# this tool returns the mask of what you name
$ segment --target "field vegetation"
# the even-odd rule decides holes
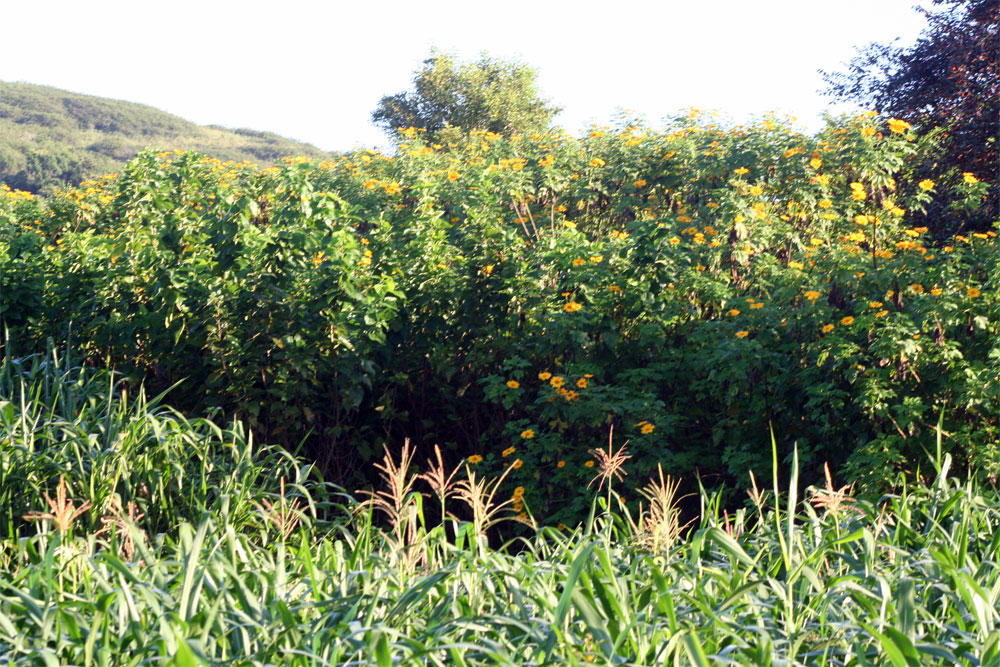
[[[0,191],[0,664],[629,664],[1000,665],[1000,497],[1000,365],[997,236],[990,213],[991,178],[947,157],[956,140],[944,130],[876,112],[833,118],[814,136],[798,132],[789,119],[766,116],[744,126],[692,109],[654,129],[629,116],[576,137],[549,126],[555,109],[535,99],[522,110],[531,127],[458,126],[419,99],[463,100],[497,76],[533,92],[531,70],[488,60],[459,69],[444,56],[426,62],[426,90],[384,98],[379,121],[395,131],[395,151],[290,157],[269,166],[174,147],[143,150],[120,168],[41,197],[9,183]],[[399,121],[429,108],[436,124],[428,131]]]
[[[930,484],[910,483],[904,493],[865,501],[828,480],[800,497],[794,457],[788,488],[751,486],[749,502],[735,513],[721,512],[718,494],[702,494],[700,516],[682,525],[671,478],[658,475],[640,491],[648,503],[634,515],[618,494],[615,474],[623,461],[601,463],[589,516],[575,529],[540,528],[498,550],[487,545],[491,523],[515,518],[500,480],[481,476],[468,461],[452,471],[433,458],[419,475],[412,467],[412,450],[385,457],[381,491],[360,503],[317,479],[314,466],[302,465],[282,449],[256,445],[236,423],[221,427],[203,419],[190,421],[105,372],[74,366],[69,358],[51,354],[4,361],[0,367],[0,570],[0,659],[7,664],[135,665],[169,660],[171,664],[650,664],[994,665],[1000,658],[999,504],[994,492],[952,476],[951,457],[936,450]]]

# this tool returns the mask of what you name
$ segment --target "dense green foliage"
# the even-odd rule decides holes
[[[962,468],[992,481],[1000,470],[1000,360],[995,233],[935,239],[907,223],[934,192],[948,192],[954,209],[978,206],[987,189],[972,173],[913,181],[910,164],[922,164],[931,148],[898,121],[864,116],[833,122],[815,137],[798,134],[774,118],[753,127],[721,127],[696,112],[658,133],[626,123],[576,139],[563,135],[504,136],[477,132],[455,148],[426,146],[414,129],[404,134],[396,157],[365,150],[329,163],[295,159],[264,171],[179,152],[141,154],[119,174],[44,201],[11,191],[0,196],[0,313],[20,354],[70,336],[76,356],[115,367],[156,392],[182,381],[172,398],[184,410],[220,409],[247,421],[259,438],[302,449],[333,480],[357,485],[385,441],[395,448],[408,436],[422,451],[440,443],[450,461],[472,456],[491,472],[514,460],[513,480],[527,488],[526,501],[539,517],[569,523],[586,512],[593,450],[614,437],[632,442],[634,479],[646,478],[660,461],[670,473],[714,485],[768,468],[771,425],[784,458],[798,445],[804,470],[814,473],[826,462],[876,491],[902,471],[917,475],[941,414],[946,447]]]
[[[886,115],[904,119],[923,129],[938,127],[946,129],[942,139],[942,148],[923,169],[940,170],[943,163],[960,172],[971,171],[993,186],[983,205],[961,217],[942,217],[939,205],[929,207],[928,225],[935,226],[948,222],[956,228],[961,223],[988,230],[1000,212],[1000,0],[933,0],[935,11],[925,12],[929,25],[914,45],[905,48],[892,45],[871,44],[859,53],[844,72],[825,74],[830,94],[841,99],[853,101]]]
[[[373,122],[387,130],[394,138],[399,131],[412,127],[426,130],[428,141],[447,143],[458,140],[463,133],[474,130],[505,134],[549,131],[554,115],[561,111],[539,97],[535,82],[536,72],[526,65],[494,59],[484,54],[478,62],[459,64],[449,55],[435,52],[424,63],[424,67],[415,73],[412,91],[383,97],[372,116]]]
[[[373,507],[336,494],[279,451],[252,447],[236,424],[225,430],[131,396],[118,379],[51,356],[0,361],[0,662],[13,665],[266,664],[315,665],[351,664],[498,665],[552,664],[695,665],[995,665],[1000,659],[1000,500],[950,476],[948,455],[934,455],[935,479],[872,503],[855,500],[830,482],[799,497],[794,461],[789,489],[751,490],[751,503],[731,515],[718,513],[718,497],[705,495],[685,540],[667,481],[650,482],[644,493],[652,502],[641,515],[632,515],[607,484],[586,522],[572,530],[543,529],[499,551],[488,547],[483,530],[489,523],[510,516],[509,505],[521,492],[508,480],[483,481],[465,464],[447,481],[447,471],[432,464],[419,479],[405,462],[385,465],[387,484]],[[470,519],[431,520],[438,512],[468,514]]]
[[[224,160],[253,162],[268,166],[284,156],[293,154],[321,158],[328,156],[314,147],[269,133],[250,130],[231,130],[219,127],[203,127],[145,105],[78,94],[53,88],[29,84],[0,82],[0,181],[15,189],[33,192],[49,192],[60,187],[73,186],[86,179],[116,171],[127,161],[147,147],[193,150]]]

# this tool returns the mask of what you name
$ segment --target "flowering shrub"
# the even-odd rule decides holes
[[[3,315],[16,345],[26,348],[70,331],[79,352],[143,378],[155,390],[183,382],[171,399],[184,407],[220,408],[248,420],[260,436],[294,446],[305,440],[308,453],[342,482],[371,460],[383,441],[437,444],[485,469],[515,464],[509,484],[525,487],[518,500],[537,514],[561,521],[584,510],[592,460],[588,452],[613,438],[630,440],[636,479],[644,479],[660,462],[676,476],[699,474],[711,484],[769,468],[771,426],[786,453],[796,441],[805,466],[834,463],[875,485],[899,472],[916,473],[941,415],[945,449],[986,476],[1000,472],[996,417],[1000,393],[995,232],[936,239],[906,222],[935,192],[950,191],[956,207],[975,207],[988,187],[972,174],[945,173],[915,181],[907,167],[929,149],[906,124],[865,115],[835,120],[812,138],[771,117],[751,127],[729,127],[692,112],[660,132],[626,121],[616,128],[594,128],[587,136],[474,133],[463,143],[425,144],[418,130],[407,130],[396,156],[363,150],[329,163],[292,159],[265,171],[178,152],[141,154],[119,175],[91,182],[39,204],[0,196],[0,253],[4,282]]]

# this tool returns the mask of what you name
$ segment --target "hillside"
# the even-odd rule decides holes
[[[272,133],[243,129],[232,130],[216,126],[200,126],[149,106],[87,95],[32,84],[0,82],[0,181],[15,189],[41,193],[66,184],[74,185],[90,177],[114,171],[146,147],[197,151],[224,160],[247,161],[267,166],[283,156],[294,155],[322,158],[330,155],[311,145],[293,141]]]

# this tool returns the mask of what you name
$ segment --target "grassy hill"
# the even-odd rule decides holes
[[[243,129],[232,130],[216,126],[200,126],[149,106],[74,93],[50,87],[21,83],[0,82],[0,182],[13,188],[35,192],[45,192],[66,184],[74,185],[90,177],[114,171],[144,148],[150,147],[198,151],[223,160],[248,161],[265,166],[284,156],[295,155],[323,158],[329,155],[311,145],[293,141],[272,133]]]

